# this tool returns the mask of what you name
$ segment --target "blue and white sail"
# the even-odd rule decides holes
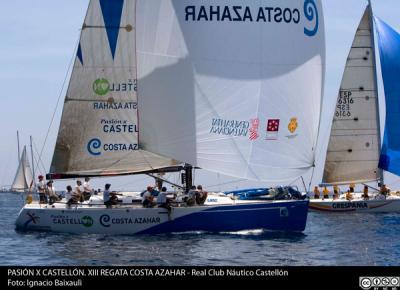
[[[386,113],[385,128],[381,154],[379,162],[379,167],[382,169],[400,176],[400,90],[400,34],[387,24],[375,16],[375,23],[378,36],[378,43],[380,54],[382,78],[383,79],[386,105]]]
[[[365,182],[379,180],[381,172],[378,168],[378,163],[380,151],[380,137],[378,95],[377,91],[375,55],[371,7],[367,6],[357,29],[347,60],[336,104],[326,158],[323,179],[323,183],[332,184],[343,184]]]
[[[83,27],[74,67],[64,106],[63,114],[50,173],[68,176],[79,175],[101,175],[139,173],[184,163],[212,171],[241,178],[275,181],[293,179],[305,173],[314,165],[316,140],[318,134],[325,67],[325,41],[323,12],[320,0],[268,0],[254,1],[232,0],[215,1],[163,0],[91,0]]]

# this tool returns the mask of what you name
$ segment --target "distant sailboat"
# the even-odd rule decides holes
[[[388,25],[376,17],[373,21],[372,7],[368,4],[356,33],[347,61],[335,110],[327,154],[322,185],[338,185],[363,183],[377,181],[383,185],[383,169],[400,175],[400,147],[399,110],[397,109],[400,105],[400,87],[398,79],[400,72],[400,35]],[[353,200],[346,200],[345,195],[340,199],[311,199],[310,204],[310,209],[323,211],[346,212],[350,211],[365,212],[385,212],[400,211],[400,197],[391,195],[384,199],[377,199],[380,195],[372,194],[369,200],[365,200],[355,192]],[[379,108],[377,80],[377,71],[375,57],[375,44],[373,30],[375,26],[377,31],[382,71],[382,78],[384,83],[386,102],[386,116],[384,140],[381,150]]]
[[[321,0],[248,1],[246,6],[233,6],[232,1],[220,1],[213,5],[185,0],[91,0],[83,27],[65,103],[49,177],[53,179],[185,171],[184,180],[184,194],[192,186],[192,168],[200,168],[241,178],[278,182],[302,175],[314,166],[316,138],[318,134],[325,65],[325,40]],[[139,205],[121,205],[110,209],[86,202],[71,209],[60,203],[46,206],[34,203],[24,206],[16,222],[17,229],[118,234],[157,233],[191,231],[233,231],[251,229],[302,231],[306,225],[308,201],[242,201],[210,194],[205,206],[192,206],[182,203],[172,207],[170,212],[164,208],[144,208]],[[265,9],[272,5],[278,6],[272,11]]]
[[[33,184],[33,179],[32,170],[28,159],[26,150],[26,146],[24,146],[20,159],[20,160],[16,174],[13,182],[11,187],[11,191],[14,192],[24,192],[32,190]]]

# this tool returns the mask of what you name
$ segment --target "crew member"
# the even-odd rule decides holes
[[[329,199],[329,191],[326,186],[325,186],[323,190],[323,199]]]
[[[320,192],[317,185],[316,187],[315,185],[314,190],[314,199],[319,199],[320,197]]]

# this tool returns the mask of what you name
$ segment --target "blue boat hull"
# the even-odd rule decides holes
[[[177,232],[199,231],[214,232],[228,232],[246,230],[261,229],[277,231],[291,231],[300,232],[304,230],[306,226],[308,207],[308,201],[237,201],[233,204],[184,207],[173,207],[170,212],[164,208],[143,208],[139,206],[130,206],[107,209],[103,206],[92,206],[67,208],[62,203],[54,206],[34,204],[27,205],[21,210],[16,222],[16,229],[27,231],[33,230],[42,231],[80,233],[119,234],[155,234]]]

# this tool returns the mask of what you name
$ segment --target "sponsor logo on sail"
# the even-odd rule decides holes
[[[236,137],[248,137],[250,141],[254,141],[258,139],[259,135],[258,131],[260,122],[258,118],[247,120],[232,120],[217,118],[213,118],[211,122],[211,127],[209,133],[212,134],[222,135]]]
[[[108,143],[102,144],[101,140],[97,138],[93,138],[88,142],[87,146],[87,150],[90,155],[95,156],[99,156],[104,152],[123,152],[139,150],[139,147],[137,143]]]
[[[303,12],[305,17],[310,23],[315,22],[314,24],[309,27],[304,27],[304,34],[311,37],[316,35],[318,31],[319,25],[319,16],[317,7],[314,0],[305,0]]]
[[[298,127],[298,122],[296,117],[292,117],[294,118],[291,118],[289,123],[288,125],[288,129],[290,133],[290,134],[286,136],[287,138],[292,139],[290,138],[294,138],[298,135],[296,134],[295,133]]]
[[[280,119],[269,119],[268,121],[267,119],[266,136],[265,140],[277,140],[278,138],[279,129]]]
[[[96,79],[93,83],[93,90],[96,94],[101,96],[105,95],[109,92],[110,88],[110,84],[108,80],[103,78],[101,79]]]
[[[92,155],[95,156],[101,155],[101,152],[99,150],[101,147],[101,143],[100,139],[94,138],[88,142],[87,147],[88,152]]]
[[[137,125],[129,123],[127,120],[107,119],[102,119],[101,121],[101,125],[104,133],[138,133],[138,130]]]
[[[319,15],[317,6],[314,0],[305,0],[303,6],[304,7],[290,7],[268,6],[262,7],[235,5],[189,5],[184,7],[184,17],[186,22],[254,22],[287,24],[300,25],[303,16],[306,23],[304,27],[304,35],[311,37],[317,34],[319,27]]]
[[[92,86],[94,93],[100,96],[104,96],[108,94],[110,92],[125,92],[136,91],[137,87],[137,81],[135,80],[130,79],[126,82],[116,83],[112,83],[108,80],[104,78],[99,78],[94,81]]]
[[[108,102],[94,102],[93,105],[93,109],[96,110],[136,110],[137,108],[137,102],[110,102],[106,101]]]
[[[260,124],[259,118],[254,118],[256,119],[251,119],[251,126],[249,130],[250,132],[249,140],[253,141],[257,139],[258,139],[259,135],[258,133],[259,127],[259,122]]]
[[[213,118],[212,121],[210,132],[212,134],[224,135],[228,136],[241,137],[247,137],[249,130],[250,126],[250,122],[245,120],[229,120],[217,118]]]
[[[137,218],[131,217],[112,217],[112,218],[107,214],[105,214],[100,216],[99,220],[100,224],[104,227],[109,227],[113,224],[121,225],[122,224],[151,224],[160,223],[161,221],[160,217],[135,217]]]

